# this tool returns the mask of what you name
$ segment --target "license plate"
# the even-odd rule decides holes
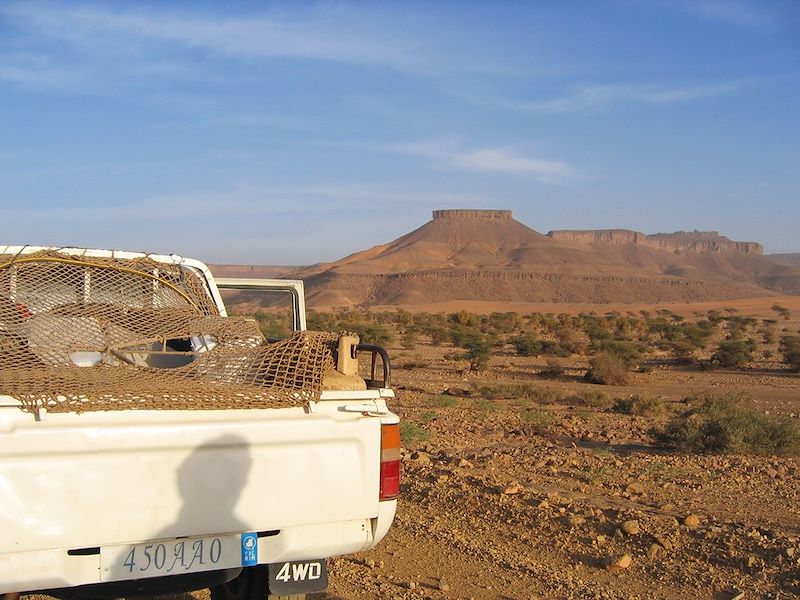
[[[141,544],[102,547],[100,552],[101,574],[101,581],[128,580],[232,568],[255,563],[254,551],[257,558],[257,540],[253,549],[254,534],[242,534],[193,537],[139,543]]]
[[[298,594],[305,594],[324,591],[328,586],[327,563],[325,559],[315,560],[287,562],[269,564],[269,589],[271,593],[280,596]]]

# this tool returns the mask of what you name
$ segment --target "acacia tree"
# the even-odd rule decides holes
[[[792,367],[796,371],[800,371],[800,336],[796,335],[787,335],[782,338],[780,344],[780,350],[783,357],[783,361]]]

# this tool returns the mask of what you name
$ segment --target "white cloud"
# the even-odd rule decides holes
[[[62,85],[80,78],[81,74],[77,71],[53,67],[48,59],[36,55],[26,54],[5,54],[0,56],[0,82],[4,82],[34,86],[41,86]]]
[[[333,11],[318,11],[304,15],[300,18],[246,16],[240,17],[182,14],[175,11],[115,10],[109,8],[32,2],[11,4],[0,9],[0,14],[34,25],[38,33],[62,38],[81,44],[99,44],[118,47],[122,51],[128,50],[137,40],[171,43],[192,49],[201,49],[221,55],[243,59],[289,57],[362,64],[391,64],[400,67],[408,63],[415,49],[408,40],[399,38],[384,30],[374,31],[359,24],[357,20]]]
[[[755,29],[766,29],[775,25],[776,16],[769,11],[767,2],[756,3],[744,0],[681,0],[676,4],[684,10],[704,20],[725,23]]]
[[[415,143],[392,146],[388,150],[410,155],[430,158],[443,167],[469,171],[503,173],[515,173],[527,175],[546,183],[556,183],[579,177],[575,168],[567,162],[519,154],[511,149],[490,147],[467,149],[448,141],[424,141]]]
[[[705,98],[735,93],[745,85],[742,81],[676,87],[642,84],[607,84],[582,86],[567,94],[556,98],[512,104],[511,107],[546,113],[577,112],[593,112],[621,103],[637,103],[657,105],[670,105]]]

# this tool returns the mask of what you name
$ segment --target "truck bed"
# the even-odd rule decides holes
[[[342,409],[348,404],[363,403],[386,408],[379,389],[366,391],[329,393],[347,400],[323,400],[302,408],[201,411],[124,411],[46,414],[42,421],[16,408],[14,398],[0,397],[0,455],[4,456],[0,480],[0,592],[16,590],[15,580],[22,564],[40,560],[48,565],[36,588],[83,584],[119,578],[106,568],[101,574],[100,550],[110,556],[110,547],[178,537],[248,532],[259,533],[259,563],[326,556],[326,539],[332,553],[356,552],[376,542],[379,513],[393,512],[395,503],[378,502],[381,419]]]

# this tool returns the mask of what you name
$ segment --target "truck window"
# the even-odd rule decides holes
[[[285,290],[249,290],[221,289],[221,294],[229,315],[234,316],[246,316],[256,320],[263,335],[269,340],[283,339],[289,336],[294,329],[294,306],[292,294]]]

